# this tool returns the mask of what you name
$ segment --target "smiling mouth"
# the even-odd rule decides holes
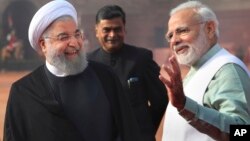
[[[107,42],[112,44],[117,42],[117,40],[108,40]]]
[[[65,52],[65,55],[69,56],[73,56],[78,54],[79,50],[75,50],[71,51]]]
[[[190,47],[186,46],[180,46],[182,47],[178,47],[174,49],[176,53],[177,54],[181,54],[185,53],[188,49]]]

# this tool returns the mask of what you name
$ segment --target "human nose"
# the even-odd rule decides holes
[[[175,33],[170,34],[172,35],[168,35],[166,34],[165,36],[167,41],[170,43],[176,42],[180,40],[181,39],[180,34],[173,32]]]
[[[71,35],[68,40],[68,44],[71,46],[77,46],[83,42],[83,38],[81,36],[81,38],[75,35]]]
[[[115,31],[113,30],[111,30],[108,35],[108,36],[113,37],[116,35]]]
[[[181,39],[180,34],[174,34],[170,42],[170,43],[175,44],[179,42],[180,42]]]
[[[71,35],[73,36],[70,36],[68,40],[68,44],[71,46],[75,46],[79,43],[79,39],[75,38],[75,36]]]

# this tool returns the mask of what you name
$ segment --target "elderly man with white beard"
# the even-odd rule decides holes
[[[229,140],[230,125],[246,124],[250,124],[250,87],[249,71],[243,63],[237,58],[229,53],[218,44],[219,33],[218,26],[218,21],[213,11],[203,4],[197,1],[188,1],[174,8],[170,13],[170,18],[168,24],[168,31],[166,34],[166,38],[169,43],[174,55],[169,58],[170,65],[164,64],[162,67],[162,72],[159,77],[168,89],[169,104],[166,110],[163,129],[163,134],[162,141],[206,141],[217,140],[224,141]],[[190,66],[190,70],[182,82],[179,64]]]
[[[132,112],[126,97],[122,92],[122,87],[117,77],[111,69],[103,65],[86,60],[85,49],[87,40],[78,26],[77,15],[75,8],[69,2],[62,0],[55,0],[46,4],[38,10],[32,19],[29,28],[29,40],[31,45],[34,49],[45,57],[46,63],[12,84],[7,106],[5,119],[4,132],[4,141],[141,141],[139,129],[135,117]]]

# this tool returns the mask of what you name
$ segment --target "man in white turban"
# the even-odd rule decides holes
[[[85,53],[86,40],[77,23],[77,13],[73,5],[66,1],[62,0],[55,0],[46,4],[38,10],[31,21],[29,29],[29,39],[31,46],[45,57],[45,64],[39,67],[27,75],[12,84],[7,105],[4,129],[4,141],[140,141],[141,137],[137,123],[129,105],[126,97],[122,92],[122,87],[116,75],[106,66],[86,60]]]

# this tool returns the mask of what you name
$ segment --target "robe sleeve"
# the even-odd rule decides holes
[[[23,78],[12,84],[7,104],[5,118],[4,127],[4,131],[3,140],[6,141],[53,141],[57,140],[64,141],[70,141],[72,140],[77,141],[81,140],[79,135],[68,119],[65,118],[60,106],[53,96],[49,89],[48,82],[44,74],[45,73],[40,70],[44,70],[42,66],[41,68],[29,75]]]

